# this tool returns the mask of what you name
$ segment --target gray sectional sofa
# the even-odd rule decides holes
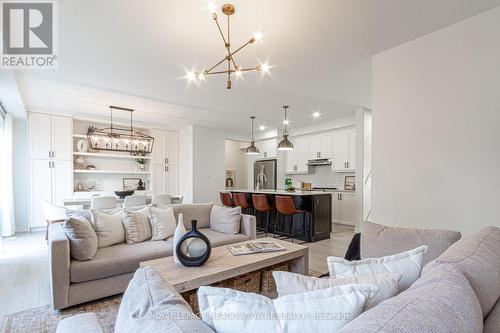
[[[422,236],[422,231],[394,229],[390,230],[371,227],[361,232],[371,241],[375,238],[382,247],[387,236],[394,237],[394,232],[407,239],[426,243],[435,250],[443,247],[443,253],[434,252],[430,262],[424,267],[421,277],[408,289],[363,313],[341,329],[343,333],[387,332],[391,333],[408,332],[412,333],[429,332],[484,332],[488,333],[499,332],[500,324],[500,228],[490,227],[482,229],[470,236],[459,240],[446,249],[442,246],[458,236],[452,232],[437,232],[432,239],[433,245]],[[138,270],[123,299],[119,312],[115,328],[117,333],[126,332],[213,332],[212,329],[194,316],[186,316],[192,313],[188,305],[177,292],[164,281],[150,268]],[[89,319],[86,313],[86,317],[74,316],[62,321],[56,333],[79,333],[80,322],[93,323],[95,332],[100,332],[98,321]],[[170,314],[180,314],[190,320],[176,320],[169,316],[160,316],[161,320],[151,315],[159,312]],[[399,250],[396,244],[390,244],[394,251],[404,251],[408,245],[406,241],[401,241]],[[365,247],[365,255],[370,256]],[[366,234],[373,232],[377,234]]]
[[[99,249],[91,260],[81,261],[73,259],[70,254],[70,243],[63,228],[63,223],[55,223],[49,226],[49,250],[52,303],[54,309],[59,309],[124,292],[138,267],[140,262],[172,255],[173,251],[173,237],[169,238],[165,241],[147,241],[135,244],[122,243]],[[183,213],[186,229],[190,229],[190,221],[194,219],[198,220],[198,229],[209,238],[213,247],[221,246],[244,241],[256,238],[256,222],[254,216],[242,214],[239,234],[226,234],[210,229],[210,209],[207,209],[207,205],[185,204],[174,205],[174,214],[178,217],[179,213]]]

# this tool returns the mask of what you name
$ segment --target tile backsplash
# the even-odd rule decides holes
[[[309,167],[309,174],[290,175],[293,184],[295,187],[299,181],[312,183],[313,187],[335,187],[339,189],[344,189],[344,184],[345,176],[355,176],[355,172],[347,172],[343,173],[333,172],[330,165],[324,165],[320,166]]]

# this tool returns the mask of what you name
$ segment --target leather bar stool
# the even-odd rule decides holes
[[[265,213],[266,213],[266,220],[265,227],[260,227],[261,231],[265,232],[266,238],[267,236],[270,218],[270,212],[274,210],[274,206],[273,208],[269,203],[267,199],[267,196],[262,194],[252,194],[252,199],[256,212]]]
[[[252,204],[248,202],[246,195],[246,193],[233,193],[233,199],[235,203],[235,205],[241,207],[241,209],[242,213],[247,214],[250,209],[254,214],[254,208]]]
[[[235,203],[234,203],[230,193],[228,192],[220,192],[220,199],[223,206],[230,207],[234,207],[236,206]]]
[[[283,226],[285,216],[289,216],[291,220],[290,225],[291,232],[287,234],[284,230],[284,225],[283,228],[282,234],[286,236],[290,236],[293,244],[294,241],[295,233],[294,216],[297,214],[302,214],[302,234],[307,236],[307,241],[310,241],[310,235],[308,235],[306,227],[306,211],[304,210],[296,209],[292,196],[280,196],[276,195],[275,200],[277,214],[274,232],[276,233],[276,229],[279,220],[279,216],[282,216]]]

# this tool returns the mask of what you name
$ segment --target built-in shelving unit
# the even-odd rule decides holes
[[[94,170],[96,169],[88,170],[82,170],[76,169],[75,168],[74,173],[84,173],[103,174],[138,174],[149,175],[152,173],[148,171],[137,171],[117,170]]]
[[[75,156],[84,156],[88,157],[105,158],[112,158],[135,159],[139,158],[142,159],[149,160],[152,158],[149,156],[135,156],[123,154],[102,153],[88,152],[80,152],[74,151],[73,154]]]

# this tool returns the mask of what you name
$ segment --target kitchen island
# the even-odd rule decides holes
[[[332,197],[331,193],[320,191],[297,191],[273,190],[263,189],[259,190],[251,189],[241,189],[237,190],[229,190],[226,192],[237,193],[245,193],[248,202],[252,204],[252,194],[266,194],[270,206],[275,206],[275,196],[292,196],[296,208],[306,211],[305,217],[306,235],[301,234],[301,229],[304,221],[302,214],[296,214],[294,218],[294,227],[296,232],[296,238],[304,241],[310,239],[311,242],[314,242],[330,238],[332,215]],[[256,211],[257,224],[260,229],[265,228],[265,224],[266,214],[261,214]],[[273,233],[276,221],[276,210],[270,216],[268,233]]]

